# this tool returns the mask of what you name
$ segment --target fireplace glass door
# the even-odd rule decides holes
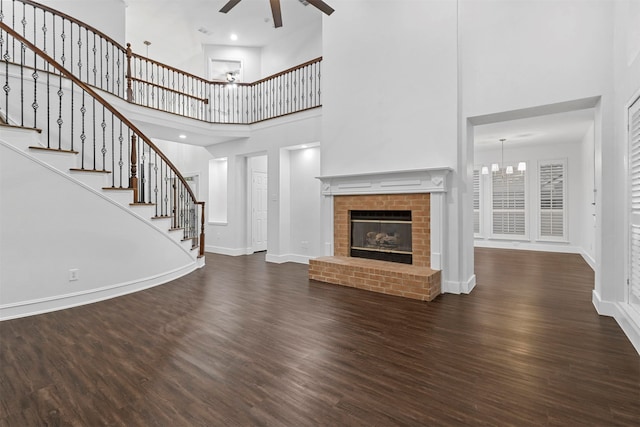
[[[410,264],[412,264],[412,240],[411,211],[351,211],[351,256],[372,259]]]

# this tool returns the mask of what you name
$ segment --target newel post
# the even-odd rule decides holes
[[[131,44],[127,43],[126,55],[127,61],[127,72],[126,76],[127,84],[126,98],[128,102],[133,102],[133,95],[131,75],[131,63],[132,53]]]
[[[201,206],[201,224],[200,237],[199,254],[201,257],[204,256],[205,248],[205,203],[204,201],[199,203]]]
[[[131,174],[129,182],[129,188],[133,189],[134,203],[138,203],[138,189],[137,166],[137,137],[134,133],[131,138]]]

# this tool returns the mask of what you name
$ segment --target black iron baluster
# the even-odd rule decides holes
[[[140,186],[139,184],[140,192],[140,198],[139,198],[142,203],[146,203],[145,186],[145,159],[144,147],[142,144],[141,138],[138,138],[138,151],[139,159],[138,163],[140,172]]]
[[[115,141],[114,136],[115,138],[114,131],[115,131],[114,126],[114,115],[111,111],[111,151],[112,169],[111,167],[112,175],[112,187],[115,187]]]
[[[122,127],[123,123],[120,119],[119,134],[118,140],[119,142],[119,158],[118,167],[119,165],[120,188],[123,188],[123,168],[124,164],[123,157],[123,140]]]
[[[158,191],[159,193],[158,184],[158,157],[157,152],[154,151],[154,173],[155,177],[154,184],[154,191],[155,217],[159,216],[158,209]]]
[[[93,150],[93,169],[95,170],[97,169],[96,142],[96,111],[95,98],[92,98],[92,118],[93,116],[92,122],[92,126],[93,132],[92,130]]]
[[[62,118],[62,99],[64,93],[62,89],[62,75],[60,72],[59,77],[59,88],[57,92],[59,99],[59,111],[58,118],[56,122],[58,125],[59,130],[58,135],[58,149],[62,149],[62,126],[64,122]],[[73,117],[73,110],[72,115]]]
[[[90,81],[89,72],[90,72],[89,67],[90,63],[89,52],[89,39],[88,34],[89,36],[89,30],[85,28],[85,36],[86,46],[85,51],[86,51],[85,55],[86,61],[86,78],[85,82],[90,85]]]
[[[84,169],[85,153],[85,142],[86,138],[85,131],[85,115],[86,111],[85,104],[85,93],[83,89],[82,94],[82,105],[80,110],[82,115],[81,122],[81,137],[80,135],[81,143],[81,169]]]
[[[106,125],[107,127],[105,116],[105,107],[103,104],[102,109],[102,120],[101,124],[102,132],[102,146],[101,150],[102,158],[102,170],[106,170],[106,155],[107,151],[106,146]]]
[[[5,94],[5,118],[4,118],[7,123],[10,123],[9,118],[9,94],[11,89],[9,83],[9,63],[11,59],[9,52],[9,43],[8,39],[7,39],[5,47],[6,50],[4,54],[3,58],[5,62],[5,83],[3,87]],[[7,38],[10,37],[7,32]]]
[[[92,69],[94,81],[94,87],[97,87],[97,62],[96,55],[97,51],[96,44],[96,35],[97,34],[93,33],[93,46],[92,50],[93,54],[93,67]],[[87,78],[87,83],[89,83],[89,78]],[[89,64],[89,60],[87,60],[87,65]],[[87,30],[87,34],[88,36],[88,32]],[[88,43],[87,46],[88,48]]]
[[[152,189],[151,191],[152,183],[152,172],[151,174],[152,166],[152,160],[151,149],[149,146],[148,157],[148,172],[147,176],[148,186],[148,197],[149,203],[152,203]]]

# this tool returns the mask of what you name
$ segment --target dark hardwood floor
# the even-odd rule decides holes
[[[264,263],[264,253],[240,258],[207,254],[207,267],[181,279],[149,290],[92,305],[0,323],[0,426],[255,426],[457,426],[477,425],[640,426],[640,357],[612,318],[598,316],[591,303],[593,273],[578,255],[480,249],[476,251],[477,288],[469,295],[443,295],[428,303],[309,281],[305,265]]]

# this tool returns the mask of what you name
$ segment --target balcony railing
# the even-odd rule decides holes
[[[0,20],[60,64],[71,74],[84,83],[112,94],[135,104],[194,119],[214,123],[250,124],[314,108],[321,106],[321,57],[265,78],[253,83],[230,83],[210,81],[143,56],[133,52],[130,46],[124,47],[97,29],[61,12],[31,0],[1,0],[0,5]],[[34,54],[32,58],[25,58],[23,66],[38,68]],[[16,43],[12,42],[8,51],[11,58],[17,58]]]

